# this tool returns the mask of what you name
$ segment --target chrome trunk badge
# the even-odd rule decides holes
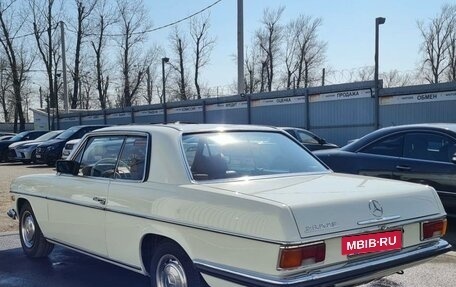
[[[370,200],[369,203],[369,209],[371,214],[376,217],[382,217],[383,215],[383,208],[381,204],[376,200]]]

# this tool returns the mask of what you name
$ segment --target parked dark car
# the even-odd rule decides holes
[[[281,127],[280,129],[284,130],[295,138],[310,150],[312,151],[326,149],[331,149],[338,148],[338,146],[334,144],[330,143],[329,143],[324,139],[307,130],[299,128],[291,127]]]
[[[17,142],[29,140],[33,140],[44,134],[48,132],[49,131],[25,131],[18,134],[11,138],[12,139],[0,141],[0,161],[8,161],[8,148],[10,144]]]
[[[69,140],[81,138],[87,133],[100,128],[106,127],[106,125],[84,125],[80,126],[75,126],[68,129],[55,138],[51,140],[45,142],[37,146],[35,154],[35,163],[43,163],[48,165],[53,166],[57,160],[61,158],[63,149],[65,145]]]
[[[15,143],[9,145],[9,150],[8,161],[20,161],[26,164],[33,162],[35,162],[36,147],[40,144],[47,141],[55,138],[63,132],[63,130],[57,130],[53,131],[50,131],[33,140],[24,141]]]
[[[384,128],[373,132],[337,150],[320,151],[314,152],[317,156],[336,172],[366,175],[420,183],[434,187],[438,193],[448,214],[456,216],[456,124],[417,124]]]
[[[15,136],[16,135],[2,135],[4,136],[0,136],[0,141],[2,141],[9,140]]]

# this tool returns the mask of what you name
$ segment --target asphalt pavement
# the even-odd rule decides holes
[[[17,233],[1,233],[0,238],[0,286],[5,287],[91,287],[100,286],[121,287],[125,286],[132,287],[149,287],[149,278],[142,275],[78,253],[65,248],[56,246],[49,258],[36,260],[29,259],[23,254]],[[406,270],[404,275],[393,275],[362,286],[369,287],[398,287],[402,286],[425,287],[431,286],[446,287],[454,287],[456,280],[456,252],[452,252],[442,255],[429,262]]]
[[[100,286],[121,287],[125,286],[132,287],[149,287],[149,278],[142,275],[78,253],[65,248],[56,246],[49,258],[34,260],[29,259],[24,255],[20,246],[19,236],[15,233],[5,233],[0,235],[0,287],[91,287]]]

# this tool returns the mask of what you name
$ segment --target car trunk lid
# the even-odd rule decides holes
[[[342,231],[361,229],[365,227],[376,226],[393,222],[405,221],[444,213],[442,206],[434,190],[426,186],[377,178],[328,173],[324,174],[309,175],[290,177],[278,177],[259,180],[253,179],[244,181],[211,183],[210,186],[222,189],[245,194],[288,206],[291,210],[302,238]]]

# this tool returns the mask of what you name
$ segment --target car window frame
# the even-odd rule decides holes
[[[90,177],[95,179],[116,181],[133,182],[144,182],[148,180],[150,168],[151,163],[152,159],[150,155],[152,151],[151,144],[152,146],[152,138],[151,134],[147,132],[131,131],[124,131],[120,132],[116,131],[107,131],[105,132],[95,132],[97,133],[90,132],[85,135],[84,136],[74,152],[70,154],[71,158],[67,159],[70,160],[75,161],[80,163],[81,158],[78,161],[78,157],[82,156],[86,148],[87,144],[92,137],[107,136],[124,136],[125,138],[119,151],[118,160],[117,158],[116,166],[117,168],[118,161],[123,150],[125,143],[127,137],[132,136],[141,136],[146,138],[145,169],[144,167],[143,176],[141,180],[136,180],[116,178]],[[78,174],[73,176],[84,177]],[[89,176],[84,176],[87,178]]]
[[[361,153],[366,155],[375,156],[389,157],[396,158],[402,158],[403,156],[404,143],[405,133],[407,132],[401,131],[385,135],[379,138],[372,142],[366,144],[356,150],[356,153]],[[378,154],[373,153],[363,152],[363,150],[389,138],[395,137],[397,136],[401,136],[402,138],[402,145],[401,149],[400,154],[399,156],[390,155]]]
[[[453,141],[456,145],[456,138],[455,138],[450,135],[443,132],[430,130],[419,130],[415,131],[407,131],[404,135],[404,142],[401,159],[402,158],[407,160],[424,161],[443,164],[455,164],[450,161],[442,161],[430,159],[425,159],[409,157],[405,157],[404,151],[405,149],[405,139],[407,135],[414,134],[427,134],[440,136],[446,138]]]
[[[455,141],[456,141],[456,137],[455,137],[450,134],[443,132],[439,130],[429,129],[420,129],[414,128],[416,129],[405,130],[401,130],[397,131],[387,134],[383,135],[371,142],[364,144],[352,152],[357,153],[361,153],[374,156],[380,156],[389,157],[400,158],[410,160],[419,160],[417,159],[409,158],[405,158],[403,157],[403,153],[404,145],[402,148],[402,153],[400,157],[384,155],[365,153],[362,152],[363,149],[388,137],[396,135],[402,135],[405,139],[405,134],[408,133],[412,133],[425,132],[439,134],[446,136]],[[439,162],[442,163],[447,163],[445,162]]]

